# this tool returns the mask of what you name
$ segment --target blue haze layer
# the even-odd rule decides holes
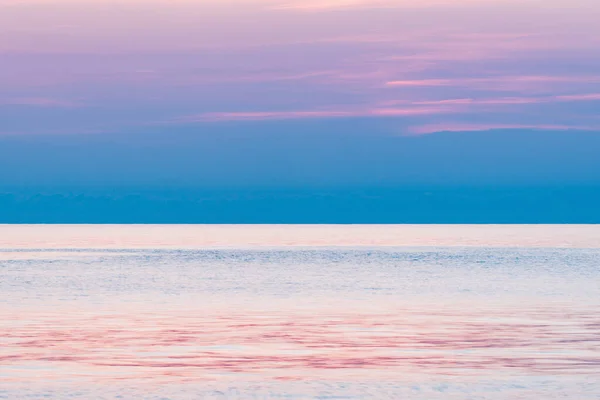
[[[5,223],[600,223],[600,132],[502,130],[479,132],[445,132],[415,137],[393,134],[393,120],[354,119],[350,120],[204,124],[186,127],[159,127],[136,132],[70,135],[0,135],[0,222]]]

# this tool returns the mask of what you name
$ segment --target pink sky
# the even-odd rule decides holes
[[[600,36],[596,23],[600,10],[596,2],[556,0],[547,2],[500,0],[310,0],[150,1],[128,0],[75,1],[71,0],[11,0],[0,3],[0,86],[0,116],[8,123],[0,132],[125,131],[133,127],[165,123],[201,123],[207,121],[244,120],[358,118],[396,118],[402,126],[418,132],[421,125],[466,124],[473,126],[566,126],[594,128],[600,124],[592,105],[600,100]]]

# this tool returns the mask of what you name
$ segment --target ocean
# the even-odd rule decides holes
[[[600,225],[68,225],[0,225],[0,399],[406,399],[425,400],[448,399],[600,399]]]

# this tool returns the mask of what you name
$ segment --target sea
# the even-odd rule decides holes
[[[329,399],[600,400],[600,225],[0,225],[0,399]]]

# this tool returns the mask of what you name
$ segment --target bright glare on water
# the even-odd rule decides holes
[[[600,226],[67,226],[0,226],[0,398],[113,399],[504,399],[600,399]]]

